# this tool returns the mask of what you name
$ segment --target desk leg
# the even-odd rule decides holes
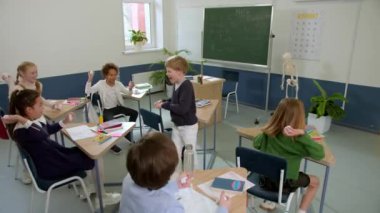
[[[89,123],[89,119],[88,110],[88,105],[86,104],[84,108],[85,112],[85,119],[87,123]]]
[[[140,127],[140,135],[142,138],[142,122],[141,115],[138,115],[139,119]],[[140,113],[140,108],[141,110],[140,105],[140,100],[136,101],[138,102],[138,109]]]
[[[95,165],[96,181],[96,188],[97,194],[99,201],[99,209],[100,213],[103,213],[104,211],[103,201],[102,192],[101,180],[100,176],[99,165],[99,160],[97,160],[99,159],[95,160]]]
[[[151,113],[152,110],[151,97],[151,89],[148,90],[149,94],[149,107]]]
[[[323,213],[324,202],[325,198],[325,194],[327,189],[327,185],[329,176],[329,172],[330,168],[329,166],[326,166],[325,173],[323,188],[321,196],[321,198],[319,212],[319,213]]]
[[[61,142],[64,147],[65,147],[65,143],[64,136],[62,132],[60,132],[61,138]]]
[[[205,171],[206,167],[206,126],[204,126],[203,131],[203,168]]]
[[[214,132],[213,138],[214,136],[213,141],[213,149],[211,149],[212,153],[210,160],[207,167],[209,169],[211,169],[215,161],[216,155],[216,119],[217,117],[216,113],[216,109],[214,112],[214,127],[213,134]],[[206,151],[206,150],[207,149],[203,150]]]
[[[308,160],[306,159],[304,159],[304,167],[303,172],[306,173],[307,168],[307,164]],[[304,192],[304,190],[302,187],[301,189],[301,194],[305,193]]]
[[[239,147],[241,147],[242,140],[242,136],[239,135],[239,145],[238,143]]]

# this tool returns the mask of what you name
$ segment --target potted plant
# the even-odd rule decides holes
[[[308,125],[312,125],[316,127],[316,128],[321,134],[329,130],[331,124],[331,120],[338,120],[344,117],[345,113],[341,106],[336,103],[336,101],[349,102],[341,93],[335,93],[330,96],[327,93],[315,79],[313,82],[316,86],[320,92],[320,95],[315,96],[311,97],[310,102],[311,100],[311,106],[308,117]]]
[[[146,33],[142,31],[138,30],[130,30],[131,34],[130,42],[134,45],[136,49],[141,49],[144,44],[145,46],[145,44],[148,40],[146,36]]]
[[[150,68],[155,65],[160,65],[161,69],[157,70],[151,74],[150,79],[153,85],[159,85],[165,83],[165,89],[168,97],[170,98],[172,94],[173,90],[173,86],[172,84],[167,77],[166,74],[165,64],[165,60],[161,60],[157,62],[150,65]],[[163,50],[163,54],[165,57],[165,59],[171,56],[176,55],[180,55],[181,53],[185,53],[186,55],[190,55],[190,51],[185,49],[178,50],[173,52],[168,50],[169,49],[164,48]],[[192,67],[190,63],[189,62],[189,67],[188,74],[191,75],[197,73]]]

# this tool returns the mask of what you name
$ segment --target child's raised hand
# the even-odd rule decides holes
[[[132,89],[135,85],[133,81],[129,81],[128,86],[129,90],[133,90]]]
[[[224,207],[229,210],[231,206],[232,203],[230,198],[228,197],[230,196],[225,195],[225,191],[222,191],[220,197],[219,201],[219,205]]]
[[[88,73],[88,82],[92,82],[93,78],[94,75],[93,70],[90,70]]]
[[[12,76],[11,75],[7,73],[3,73],[1,76],[1,79],[6,82],[8,83],[12,81]]]
[[[284,127],[283,131],[284,135],[291,137],[297,136],[305,134],[305,131],[302,129],[295,129],[289,125],[285,127]]]
[[[64,125],[65,124],[72,122],[74,119],[74,114],[72,111],[71,113],[67,114],[64,120],[63,121]]]

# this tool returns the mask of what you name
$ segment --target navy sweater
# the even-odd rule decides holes
[[[189,80],[185,80],[178,88],[174,90],[172,98],[166,101],[161,107],[170,111],[171,118],[173,123],[177,126],[194,125],[198,120],[196,116],[195,96],[192,84]]]
[[[53,134],[62,129],[58,122],[52,125],[48,124],[40,123],[40,126],[34,123],[28,128],[23,128],[15,129],[14,134],[14,139],[21,147],[27,151],[33,160],[39,177],[46,179],[55,179],[68,177],[80,171],[92,169],[94,165],[94,161],[88,157],[77,147],[67,148],[60,145],[49,138],[50,134]]]

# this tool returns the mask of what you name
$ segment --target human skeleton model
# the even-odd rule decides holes
[[[288,86],[295,87],[296,93],[295,98],[298,99],[298,91],[299,87],[298,82],[298,75],[295,64],[294,64],[292,60],[292,56],[289,52],[287,52],[282,55],[283,60],[282,81],[281,86],[281,90],[284,90],[285,77],[286,75],[290,75],[290,79],[286,79],[286,98],[288,98]]]

